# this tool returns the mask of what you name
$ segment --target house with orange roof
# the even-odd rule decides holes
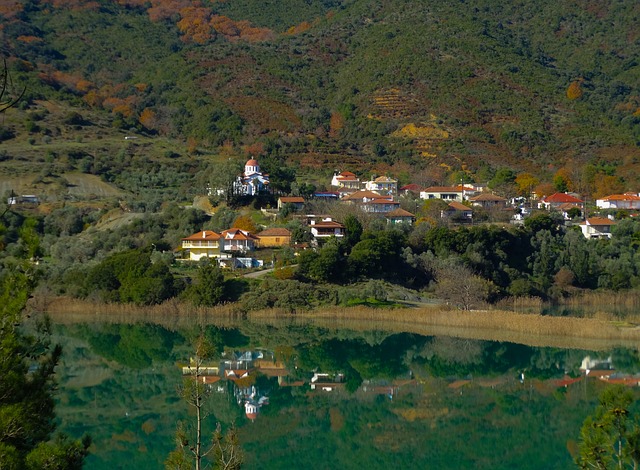
[[[599,217],[592,217],[587,219],[579,225],[586,239],[601,238],[612,238],[611,227],[617,223],[616,222],[607,218]]]
[[[607,196],[601,199],[596,199],[596,206],[601,209],[617,209],[640,210],[640,196],[635,193],[626,193],[624,194],[615,194]]]
[[[256,234],[257,240],[258,238],[257,245],[259,248],[288,246],[291,241],[291,233],[288,229],[284,228],[270,228]]]
[[[256,236],[245,230],[236,228],[232,228],[222,232],[220,235],[221,236],[222,250],[229,252],[242,252],[253,251],[256,247],[258,240]]]
[[[401,195],[417,195],[421,192],[422,188],[420,185],[413,183],[405,185],[399,188],[399,191]]]
[[[183,259],[187,259],[191,261],[198,261],[203,258],[220,258],[222,255],[222,250],[221,235],[213,231],[207,230],[203,230],[181,240],[181,245],[180,250],[182,250],[184,257]]]
[[[412,225],[415,221],[415,215],[405,210],[400,208],[396,208],[385,215],[388,223],[393,225],[400,224],[407,224]]]
[[[486,209],[497,208],[502,208],[506,207],[507,199],[494,194],[488,193],[481,193],[468,199],[472,205],[482,207]]]
[[[555,193],[540,200],[539,207],[548,210],[554,209],[557,210],[562,206],[566,207],[566,204],[572,204],[581,209],[581,211],[584,207],[584,201],[577,197],[571,194],[565,193]]]
[[[361,188],[361,183],[358,177],[353,173],[348,171],[344,171],[339,174],[334,174],[331,182],[331,186],[341,188],[345,188],[350,189],[357,190]]]
[[[277,207],[280,211],[285,205],[290,204],[294,206],[296,210],[300,210],[304,208],[305,201],[303,197],[297,196],[282,196],[278,198]]]
[[[334,221],[328,217],[324,217],[319,220],[315,218],[309,219],[311,233],[317,243],[321,241],[325,241],[331,237],[342,238],[345,236],[345,226],[338,222]]]
[[[344,196],[342,200],[347,203],[356,204],[363,204],[373,200],[378,199],[382,197],[379,193],[373,191],[367,190],[360,190]]]
[[[392,211],[397,209],[400,207],[400,203],[394,200],[390,197],[380,197],[373,199],[366,202],[361,205],[362,210],[366,212],[377,214],[385,214]]]
[[[441,212],[441,218],[446,219],[463,223],[468,223],[472,222],[473,216],[473,212],[471,208],[460,203],[461,202],[453,201],[448,204],[448,207]]]

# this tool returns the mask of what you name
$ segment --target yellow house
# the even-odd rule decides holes
[[[258,237],[258,246],[262,248],[267,247],[272,247],[285,246],[290,244],[291,240],[291,233],[288,229],[284,228],[271,228],[263,231],[255,235]]]
[[[219,258],[221,254],[221,242],[220,244],[221,235],[212,231],[204,230],[182,239],[181,248],[185,254],[189,256],[185,258],[193,261],[197,261],[204,257],[213,258]]]

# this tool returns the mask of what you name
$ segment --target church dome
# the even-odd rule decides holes
[[[258,161],[255,159],[250,159],[246,162],[245,166],[248,166],[255,167],[259,166]]]

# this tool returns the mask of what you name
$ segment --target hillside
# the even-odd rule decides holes
[[[436,1],[293,0],[267,3],[245,0],[210,2],[44,0],[20,3],[0,0],[0,39],[9,61],[15,90],[26,85],[26,99],[0,122],[3,171],[21,172],[20,167],[35,161],[63,165],[65,171],[78,170],[97,175],[123,190],[170,186],[179,192],[195,174],[204,185],[208,165],[224,156],[259,155],[266,171],[287,165],[320,179],[337,168],[391,174],[406,182],[425,184],[466,177],[486,182],[501,168],[530,173],[549,183],[560,170],[571,188],[592,194],[609,188],[638,190],[640,167],[640,4],[631,0],[580,0],[499,2],[494,0]],[[118,162],[128,157],[134,161],[133,176],[118,182]],[[597,187],[598,175],[608,178],[608,188]],[[144,180],[149,168],[158,177]],[[141,141],[124,141],[133,134]],[[167,167],[173,178],[162,174]]]

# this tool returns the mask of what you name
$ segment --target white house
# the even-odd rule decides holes
[[[616,194],[607,196],[601,199],[596,199],[596,206],[601,209],[621,209],[640,210],[640,196],[635,193],[626,193],[624,194]]]
[[[320,220],[313,218],[310,219],[310,227],[311,233],[316,241],[325,240],[332,237],[342,238],[345,234],[345,226],[333,220],[329,217],[325,217]]]
[[[222,241],[222,250],[226,251],[245,252],[254,250],[259,239],[250,232],[236,228],[232,228],[224,231],[220,234]]]
[[[597,217],[587,218],[580,226],[584,236],[589,239],[596,238],[612,238],[611,227],[616,224],[616,222],[607,218]]]
[[[355,174],[351,172],[346,171],[339,174],[334,174],[331,182],[331,186],[341,188],[346,188],[350,189],[357,190],[361,188],[361,183]]]
[[[441,199],[447,201],[456,201],[460,202],[478,194],[474,187],[459,185],[454,187],[448,186],[434,186],[426,188],[420,192],[420,199]]]
[[[370,181],[365,182],[365,189],[377,192],[382,195],[393,195],[397,194],[397,182],[398,181],[386,176],[381,176]]]

